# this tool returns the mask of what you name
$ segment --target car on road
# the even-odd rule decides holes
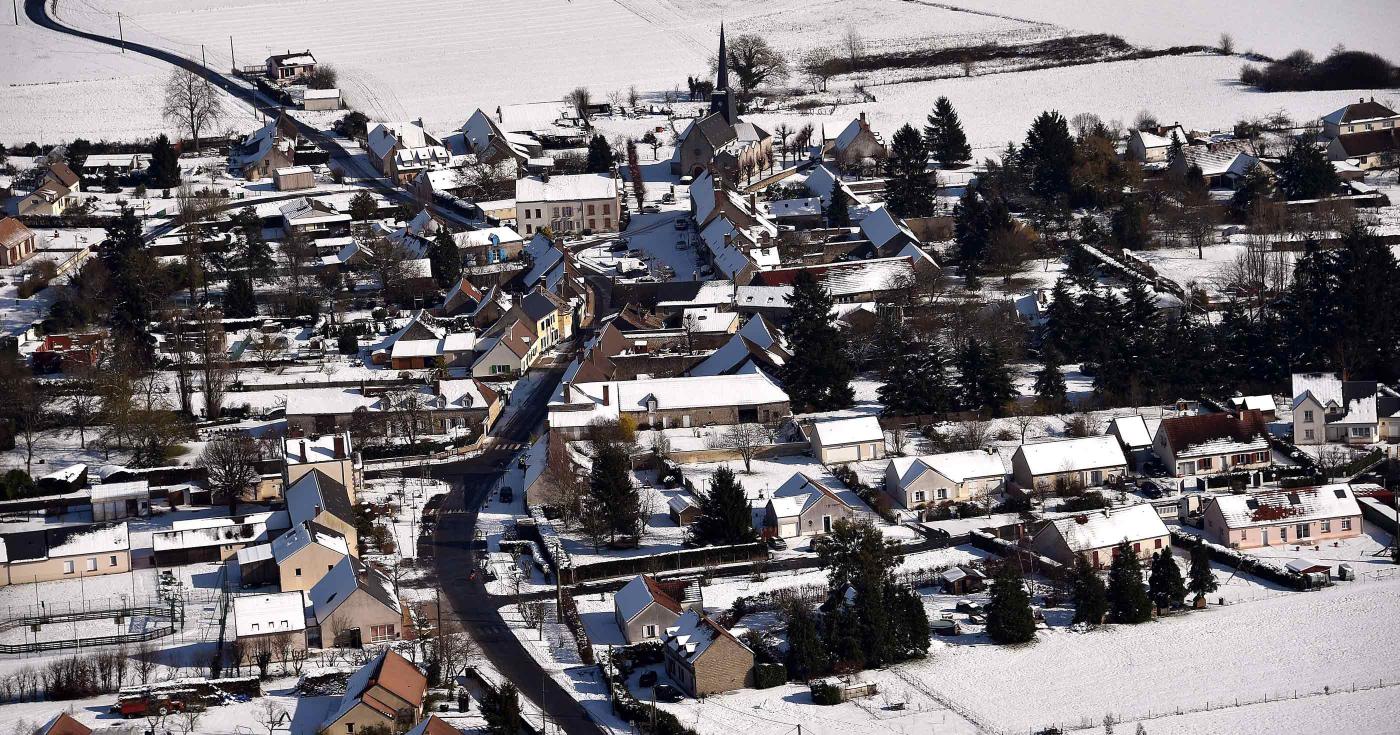
[[[639,678],[639,685],[642,687],[652,687],[656,686],[658,679],[657,671],[644,671]]]
[[[688,228],[689,222],[687,218],[682,217],[675,220],[674,225],[675,230],[684,230]]]
[[[513,488],[507,486],[501,488],[499,496],[501,503],[509,503],[513,502],[514,493],[513,492]]]
[[[661,212],[660,207],[656,205],[645,205],[641,207],[641,213],[652,214],[656,214]]]
[[[653,690],[655,699],[668,703],[674,703],[682,701],[683,697],[680,691],[673,686],[663,683],[655,686]]]

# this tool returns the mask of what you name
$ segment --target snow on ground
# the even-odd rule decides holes
[[[393,504],[398,510],[390,525],[396,544],[395,556],[401,559],[415,558],[417,554],[417,540],[421,530],[423,508],[433,497],[447,494],[450,490],[448,483],[438,480],[405,477],[367,480],[363,488],[356,491],[359,502],[381,503],[386,502]]]

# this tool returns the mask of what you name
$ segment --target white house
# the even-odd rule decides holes
[[[820,535],[830,533],[836,520],[855,518],[855,507],[823,484],[802,473],[796,473],[776,491],[766,504],[764,515],[764,535],[785,538]]]
[[[1117,545],[1125,541],[1129,543],[1140,558],[1149,559],[1153,553],[1170,546],[1170,533],[1153,506],[1144,503],[1113,510],[1102,510],[1075,514],[1053,520],[1038,531],[1031,541],[1031,550],[1067,565],[1073,563],[1077,554],[1096,567],[1108,565],[1114,557]]]
[[[1376,381],[1356,380],[1342,380],[1336,373],[1297,373],[1292,376],[1292,414],[1295,444],[1312,445],[1334,442],[1354,444],[1368,444],[1385,439],[1400,438],[1400,393]]]
[[[1006,474],[1002,460],[994,453],[978,450],[932,455],[893,458],[887,466],[885,473],[885,491],[897,502],[905,508],[919,508],[945,501],[971,501],[999,492],[1004,486]]]
[[[1065,486],[1096,487],[1122,477],[1127,472],[1127,462],[1117,439],[1111,436],[1096,436],[1052,441],[1023,445],[1016,450],[1012,460],[1013,478],[1022,489],[1043,491]]]
[[[884,431],[874,415],[852,418],[813,422],[810,427],[809,436],[814,456],[825,465],[881,458],[886,454]]]

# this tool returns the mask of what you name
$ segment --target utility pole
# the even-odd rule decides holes
[[[233,37],[231,34],[229,38],[230,47],[231,63],[231,67],[232,71],[236,73],[238,71],[238,67],[236,63],[236,57],[234,53],[234,48]]]
[[[119,28],[119,39],[122,53],[125,53],[124,35],[122,28],[122,17],[121,12],[117,12],[117,17]]]
[[[16,27],[19,25],[19,20],[17,6],[17,0],[12,0],[12,6],[14,13],[14,18]]]

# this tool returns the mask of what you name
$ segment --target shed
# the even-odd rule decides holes
[[[687,526],[696,520],[700,514],[700,508],[688,496],[678,495],[668,499],[668,513],[673,522],[680,526]]]
[[[1326,574],[1330,577],[1331,569],[1331,565],[1317,560],[1306,558],[1300,558],[1289,561],[1285,566],[1289,571],[1298,574],[1316,574],[1314,573]]]
[[[959,595],[980,591],[985,585],[985,575],[975,568],[965,565],[956,565],[939,573],[939,579],[945,593]]]
[[[292,166],[275,169],[274,174],[275,187],[279,191],[293,191],[314,188],[315,184],[313,170],[308,166]]]
[[[824,464],[839,463],[882,458],[885,453],[885,442],[884,433],[878,419],[872,415],[854,418],[814,422],[811,427],[810,437],[814,456]]]
[[[303,99],[303,109],[307,111],[322,111],[339,109],[341,101],[340,89],[335,88],[327,89],[306,89]]]
[[[272,544],[267,543],[241,548],[235,556],[239,573],[239,582],[241,587],[248,588],[279,583],[279,570],[274,557]]]
[[[98,484],[91,489],[91,499],[94,521],[108,521],[137,516],[145,516],[150,514],[150,490],[147,480]]]

